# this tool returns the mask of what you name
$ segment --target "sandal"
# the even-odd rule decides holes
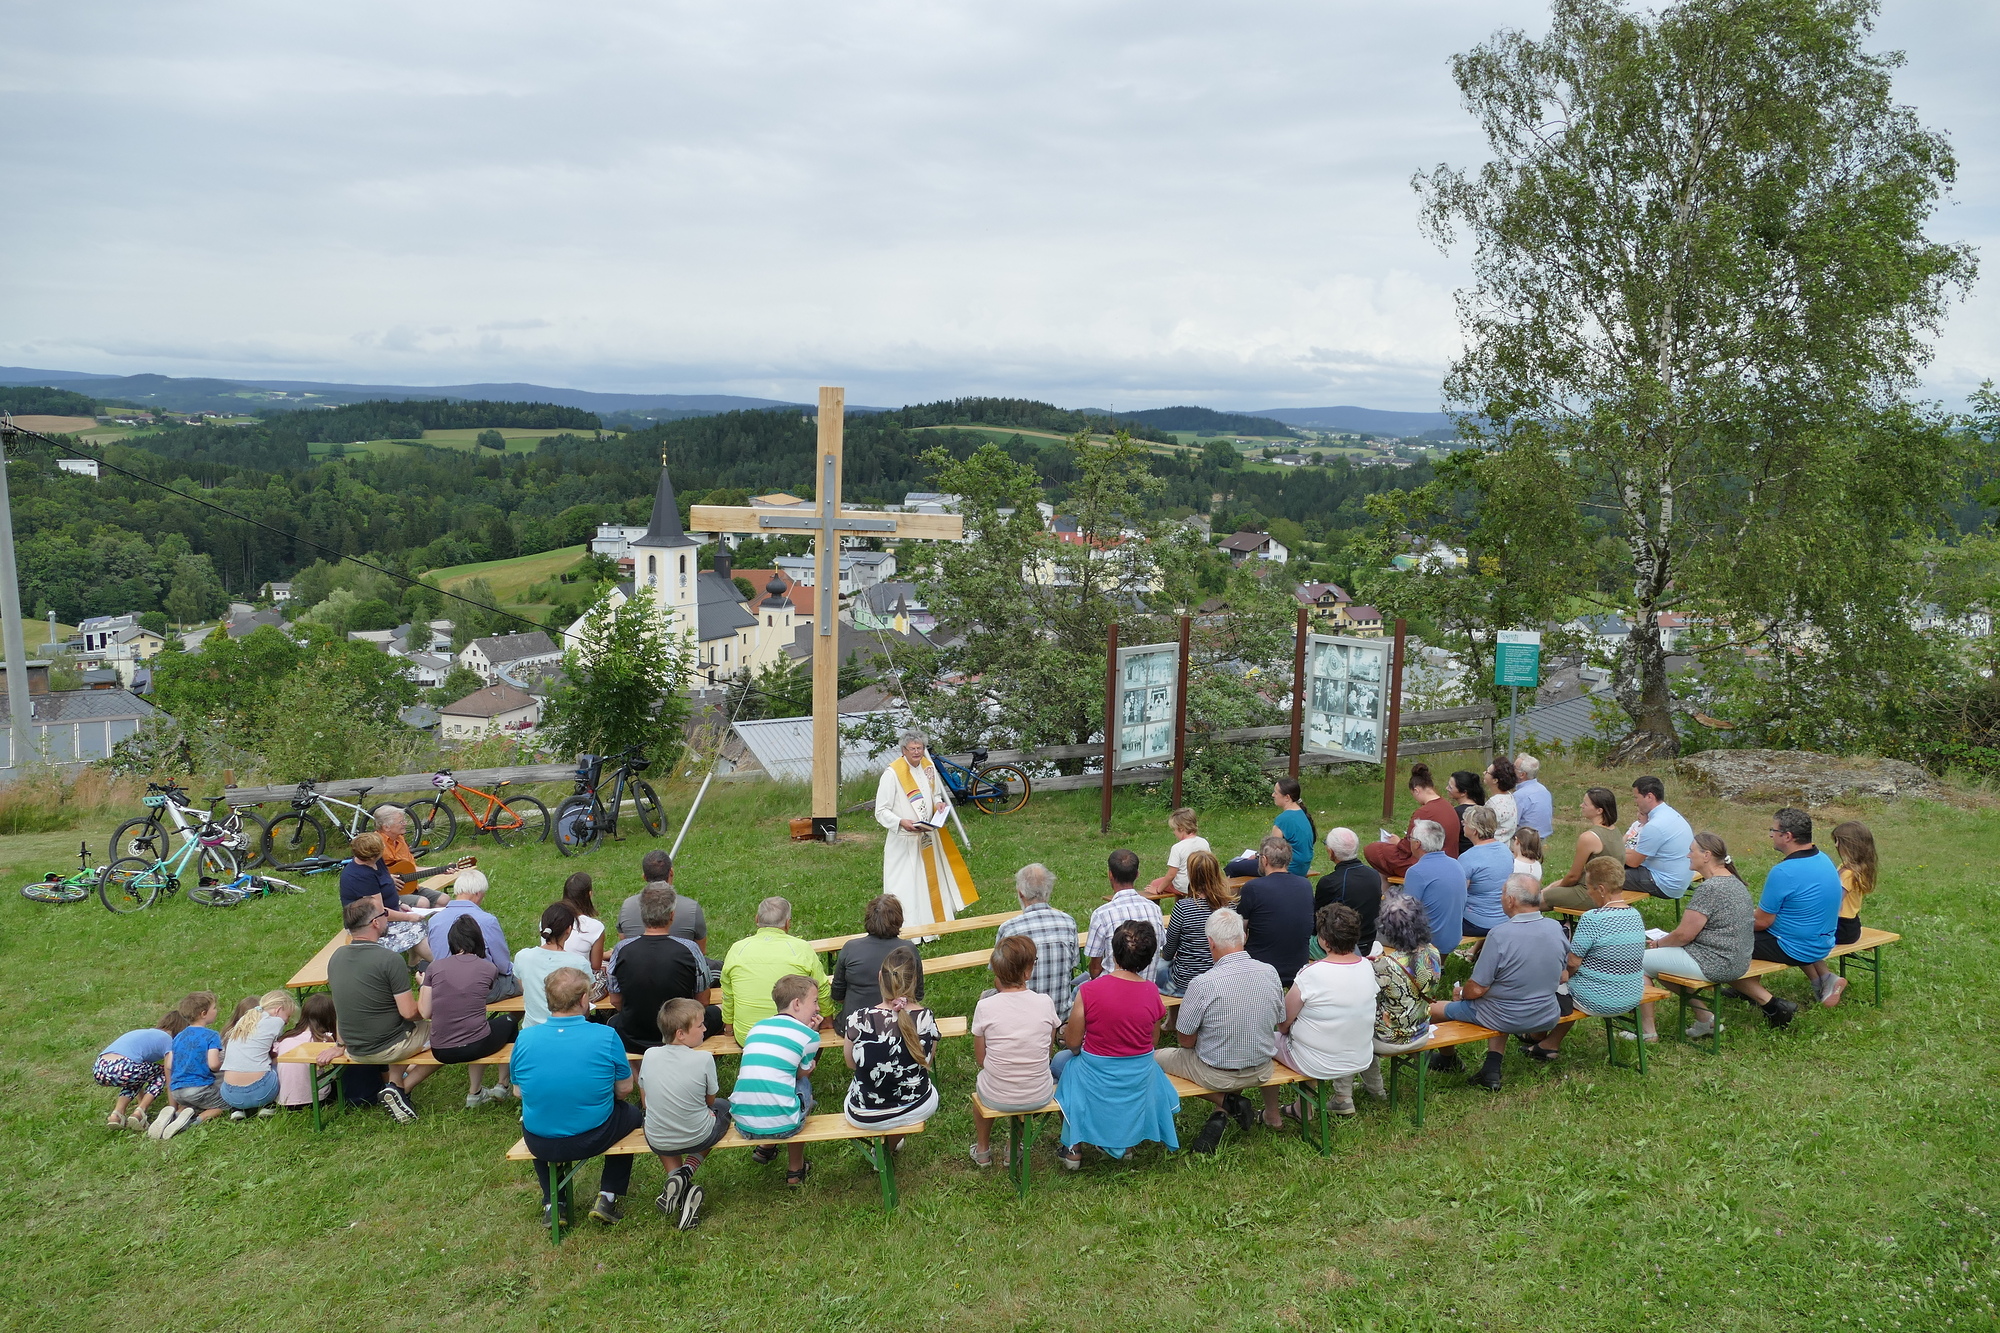
[[[751,1155],[753,1161],[760,1165],[767,1165],[776,1160],[779,1150],[776,1146],[765,1146],[754,1149]]]
[[[1311,1106],[1300,1099],[1284,1104],[1280,1109],[1280,1116],[1303,1126],[1316,1117]]]
[[[813,1164],[808,1158],[797,1171],[787,1170],[785,1180],[786,1186],[799,1186],[811,1175]]]
[[[982,1169],[990,1168],[994,1162],[994,1151],[989,1147],[983,1154],[976,1144],[968,1146],[968,1154],[975,1167]]]

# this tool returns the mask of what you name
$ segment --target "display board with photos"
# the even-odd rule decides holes
[[[1387,641],[1314,634],[1308,636],[1306,662],[1305,750],[1375,762],[1382,760],[1390,647]]]
[[[1177,643],[1121,647],[1118,651],[1117,729],[1114,768],[1170,762],[1175,751],[1174,736],[1179,649]]]

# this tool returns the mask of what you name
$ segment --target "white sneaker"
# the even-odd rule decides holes
[[[165,1127],[161,1131],[158,1137],[163,1141],[171,1138],[194,1123],[198,1113],[194,1107],[184,1107],[164,1118]]]
[[[170,1107],[167,1111],[156,1118],[149,1124],[145,1132],[149,1139],[159,1140],[165,1137],[167,1126],[177,1118],[182,1108]]]

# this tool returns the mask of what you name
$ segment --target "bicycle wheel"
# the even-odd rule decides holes
[[[199,886],[189,891],[189,900],[198,905],[217,907],[232,907],[240,905],[248,895],[246,891],[225,885]]]
[[[261,816],[246,809],[232,812],[241,825],[240,845],[235,850],[244,869],[253,869],[265,863],[268,826]]]
[[[269,820],[264,840],[263,861],[274,866],[301,862],[322,855],[327,836],[324,828],[314,817],[294,811]]]
[[[664,824],[662,807],[655,791],[644,780],[635,780],[632,787],[634,804],[640,821],[648,834],[656,838],[661,836]]]
[[[577,794],[569,797],[559,804],[554,820],[554,833],[557,846],[564,856],[579,855],[591,849],[601,835],[593,811],[593,800],[589,795]]]
[[[21,892],[23,897],[31,901],[52,904],[59,904],[79,901],[89,896],[90,890],[88,885],[75,882],[75,876],[67,879],[38,881],[22,887]]]
[[[112,860],[128,857],[138,857],[149,861],[163,858],[167,849],[167,842],[161,825],[149,816],[127,820],[113,833],[107,855]]]
[[[236,879],[239,873],[238,860],[234,852],[225,846],[203,847],[198,858],[199,878],[217,880],[225,884]]]
[[[455,811],[437,797],[428,797],[411,802],[405,809],[408,820],[406,839],[415,857],[421,860],[446,851],[455,841],[457,829]]]
[[[517,846],[544,842],[548,840],[550,819],[546,806],[535,797],[520,794],[503,801],[500,808],[492,813],[489,831],[497,845]]]
[[[171,881],[171,877],[158,862],[139,857],[125,857],[112,861],[101,873],[97,884],[98,895],[106,908],[115,913],[131,913],[143,910],[154,902]]]
[[[998,815],[1016,811],[1026,804],[1031,794],[1031,781],[1023,769],[1011,764],[995,764],[978,769],[975,774],[972,803],[985,813]]]

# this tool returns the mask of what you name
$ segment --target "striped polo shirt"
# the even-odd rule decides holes
[[[746,1136],[765,1137],[788,1134],[803,1124],[804,1109],[796,1087],[797,1076],[815,1060],[820,1038],[816,1030],[787,1015],[781,1014],[756,1023],[743,1037],[738,1076],[730,1097],[730,1108],[737,1129]]]

